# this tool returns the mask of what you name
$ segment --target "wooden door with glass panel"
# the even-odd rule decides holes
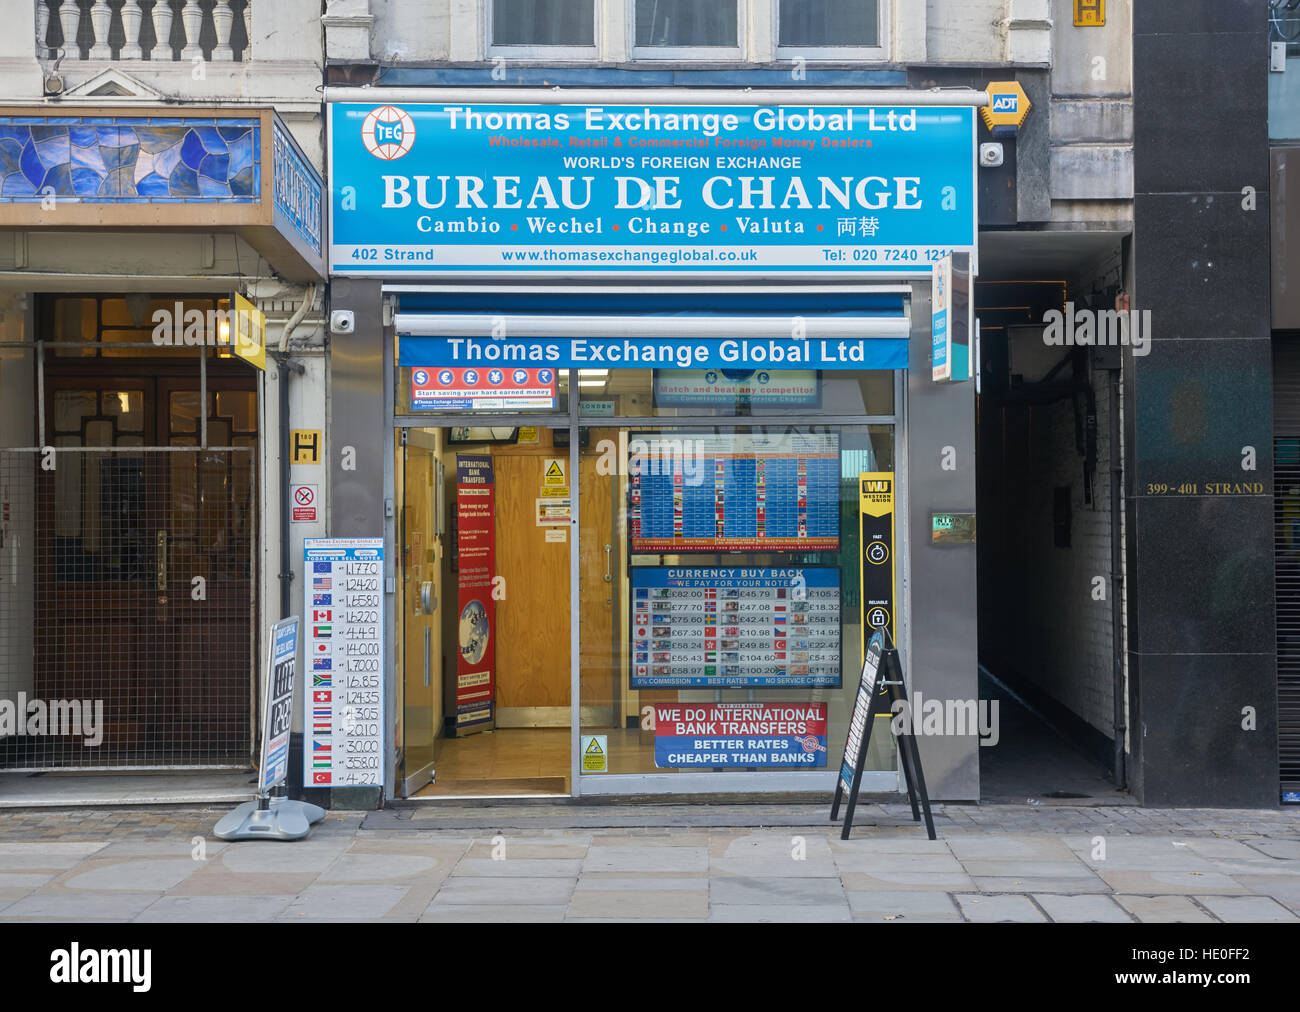
[[[232,449],[199,449],[199,394],[195,377],[126,375],[119,367],[111,377],[57,369],[46,374],[46,442],[56,448],[54,469],[40,476],[35,670],[38,691],[47,698],[104,700],[105,737],[100,747],[61,765],[204,765],[246,761],[249,753],[252,574],[256,497],[254,464],[257,433],[256,395],[251,376],[212,375],[207,396],[208,445]]]

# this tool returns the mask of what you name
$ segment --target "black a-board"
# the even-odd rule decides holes
[[[871,733],[877,715],[893,715],[895,702],[908,703],[901,661],[896,647],[885,647],[885,633],[879,629],[872,637],[866,650],[862,672],[850,719],[845,748],[831,812],[831,821],[838,819],[840,804],[847,795],[847,805],[841,839],[847,840],[850,834]],[[900,759],[906,781],[914,821],[920,821],[923,812],[929,839],[937,839],[911,719],[905,719],[897,736]]]

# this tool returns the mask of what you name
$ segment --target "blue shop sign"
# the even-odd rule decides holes
[[[743,276],[748,274],[920,276],[954,250],[974,251],[976,232],[975,110],[964,107],[653,106],[408,104],[404,105],[332,104],[329,109],[331,271],[350,276],[564,275]]]
[[[521,338],[420,337],[403,335],[399,337],[398,366],[432,369],[445,367],[546,366],[557,369],[621,368],[692,370],[706,369],[765,368],[783,370],[883,370],[906,369],[909,363],[907,338],[793,339],[693,339],[592,337],[565,339]]]

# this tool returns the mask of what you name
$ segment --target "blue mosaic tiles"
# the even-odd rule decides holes
[[[52,190],[56,198],[98,203],[258,203],[261,195],[260,119],[196,119],[124,117],[0,117],[0,203],[38,202]]]

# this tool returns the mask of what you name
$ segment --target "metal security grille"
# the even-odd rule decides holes
[[[1282,791],[1300,791],[1300,341],[1278,337],[1274,342],[1274,456],[1275,466],[1274,497],[1279,723],[1279,761]]]
[[[0,708],[7,699],[26,720],[6,729],[0,712],[0,768],[15,770],[161,768],[247,765],[250,752],[253,601],[257,492],[253,446],[149,448],[117,445],[127,441],[115,430],[87,440],[106,415],[101,403],[85,403],[77,436],[53,437],[54,450],[0,450],[0,507],[8,566],[0,585]],[[94,401],[95,391],[80,390],[72,395]]]

